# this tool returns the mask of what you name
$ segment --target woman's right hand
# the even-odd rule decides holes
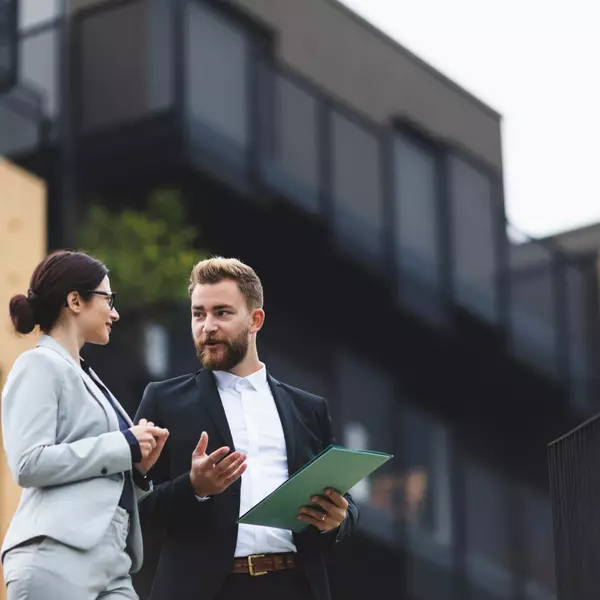
[[[143,419],[139,424],[130,428],[130,430],[138,441],[143,460],[149,456],[157,446],[157,440],[163,439],[167,434],[166,430],[148,423],[147,424]]]

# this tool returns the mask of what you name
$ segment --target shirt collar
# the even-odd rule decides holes
[[[267,383],[267,376],[265,364],[261,363],[261,368],[257,371],[244,378],[235,375],[227,371],[214,371],[214,374],[218,388],[222,390],[235,387],[236,383],[241,380],[244,380],[249,383],[257,391],[264,387]]]
[[[64,358],[75,366],[79,366],[78,361],[75,360],[67,350],[65,347],[52,337],[46,334],[42,334],[39,338],[37,346],[48,347],[60,354]]]

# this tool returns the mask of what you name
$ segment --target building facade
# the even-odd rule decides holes
[[[554,599],[553,539],[546,470],[546,444],[595,411],[597,347],[597,281],[595,260],[575,261],[556,248],[539,243],[525,263],[507,229],[503,202],[500,115],[333,0],[120,0],[22,1],[19,23],[19,82],[0,98],[0,151],[48,181],[48,247],[72,246],[80,217],[94,198],[110,207],[141,206],[144,194],[165,184],[181,190],[190,219],[202,233],[202,247],[213,253],[238,256],[254,266],[264,281],[268,319],[260,344],[261,356],[276,377],[325,396],[330,402],[339,443],[393,452],[395,460],[353,491],[362,513],[360,532],[330,559],[334,597],[346,600],[396,590],[398,597],[414,600]],[[145,384],[155,376],[147,367],[131,364],[116,332],[109,350],[93,354],[99,373],[133,411]],[[188,331],[187,307],[179,308],[165,333],[165,376],[197,369]]]

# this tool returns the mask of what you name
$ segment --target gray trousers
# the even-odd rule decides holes
[[[7,588],[7,600],[139,600],[133,588],[129,571],[131,567],[131,560],[126,551],[127,537],[129,529],[129,514],[123,509],[118,507],[104,538],[95,546],[88,551],[81,551],[46,537],[37,539],[8,551],[5,555],[3,562],[4,577]]]

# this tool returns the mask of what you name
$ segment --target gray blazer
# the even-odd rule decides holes
[[[0,551],[2,556],[12,548],[37,536],[46,536],[81,550],[89,549],[99,541],[108,528],[121,496],[125,476],[133,479],[130,446],[122,433],[114,410],[97,386],[63,347],[51,337],[42,335],[36,348],[24,353],[18,358],[8,376],[2,395],[2,434],[9,467],[14,479],[23,490],[18,508],[12,520]],[[143,556],[141,529],[136,505],[131,521],[128,543],[134,573],[141,567]],[[133,422],[114,398],[114,402],[127,424]],[[134,485],[138,502],[148,493]]]

